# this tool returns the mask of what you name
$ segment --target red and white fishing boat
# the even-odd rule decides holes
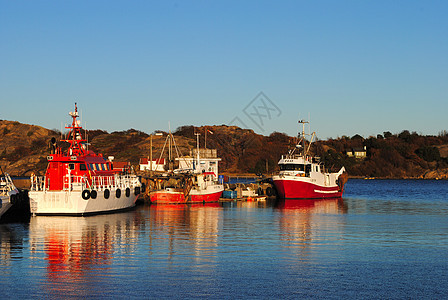
[[[179,162],[179,168],[173,172],[184,176],[180,187],[167,187],[163,189],[154,191],[150,193],[150,199],[151,203],[158,204],[181,203],[198,203],[217,202],[221,196],[224,189],[222,180],[218,175],[218,163],[221,159],[216,157],[216,149],[199,149],[199,138],[197,134],[198,139],[197,142],[196,156],[193,151],[191,157],[186,157],[176,158]],[[200,157],[200,152],[212,154],[205,157]]]
[[[286,155],[281,157],[279,162],[280,170],[279,174],[272,178],[279,198],[288,199],[309,199],[332,198],[337,198],[342,196],[344,189],[344,185],[347,180],[347,176],[343,166],[338,173],[330,173],[326,172],[322,163],[320,162],[318,157],[314,157],[309,154],[310,147],[316,134],[312,133],[308,146],[305,137],[305,124],[309,122],[300,119],[299,124],[302,124],[302,134],[296,147]]]
[[[16,199],[19,195],[19,191],[18,190],[15,186],[9,174],[4,173],[3,176],[0,176],[0,217],[10,209],[16,201]]]
[[[31,213],[35,215],[41,214],[48,215],[56,214],[61,215],[82,215],[109,212],[133,207],[141,189],[141,183],[137,176],[130,174],[125,174],[113,169],[113,157],[106,159],[101,155],[87,149],[87,140],[83,138],[77,107],[75,102],[75,111],[68,114],[72,117],[72,125],[65,128],[70,130],[65,140],[60,140],[70,144],[67,152],[63,153],[61,148],[56,146],[56,139],[52,139],[53,148],[51,154],[47,156],[48,166],[44,177],[31,176],[31,188],[29,193]]]

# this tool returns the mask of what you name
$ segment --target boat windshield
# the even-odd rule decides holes
[[[283,171],[305,171],[305,167],[304,164],[281,164],[280,166],[280,170]]]

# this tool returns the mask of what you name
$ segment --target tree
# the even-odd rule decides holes
[[[364,138],[358,134],[355,135],[350,139],[355,140],[364,140]]]
[[[195,130],[194,126],[190,125],[185,125],[177,128],[173,133],[175,135],[179,136],[190,137],[188,138],[194,137]]]
[[[421,158],[428,162],[439,161],[441,160],[440,153],[438,149],[439,148],[427,146],[429,147],[422,147],[416,150],[415,153]]]
[[[387,131],[385,132],[383,132],[384,138],[387,138],[385,139],[392,137],[393,136],[391,132]]]

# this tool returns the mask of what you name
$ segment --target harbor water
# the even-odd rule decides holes
[[[24,221],[0,224],[0,299],[47,298],[80,298],[127,299],[131,298],[280,299],[318,298],[337,299],[385,298],[390,299],[440,299],[448,297],[448,181],[392,180],[350,180],[347,184],[343,199],[308,201],[277,201],[229,202],[201,205],[141,205],[130,211],[112,214],[84,217],[55,217],[37,216]]]

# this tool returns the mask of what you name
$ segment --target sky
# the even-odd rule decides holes
[[[448,127],[448,1],[380,1],[319,1],[230,1],[122,1],[106,0],[46,1],[0,0],[0,119],[42,126],[49,129],[59,129],[70,121],[68,112],[73,111],[75,101],[82,115],[82,124],[89,129],[101,129],[109,132],[135,129],[150,133],[156,130],[173,130],[182,125],[237,125],[267,136],[274,131],[297,135],[299,118],[308,120],[320,140],[358,134],[366,137],[386,132],[399,133],[404,130],[435,136]]]

